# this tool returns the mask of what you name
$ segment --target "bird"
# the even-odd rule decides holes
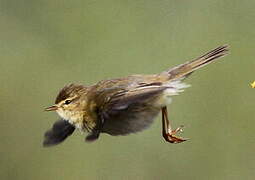
[[[176,135],[183,130],[183,126],[173,129],[168,117],[167,107],[172,101],[172,96],[177,95],[190,85],[182,82],[196,70],[228,54],[229,49],[229,45],[222,45],[197,58],[157,74],[150,74],[146,75],[140,74],[131,75],[124,77],[112,79],[102,80],[93,85],[87,86],[80,84],[69,84],[63,87],[59,92],[55,100],[55,104],[46,108],[45,111],[56,111],[60,117],[44,135],[43,146],[48,147],[60,144],[76,130],[88,133],[84,140],[87,142],[92,142],[98,139],[101,133],[105,133],[113,136],[126,135],[139,132],[149,127],[160,113],[162,114],[162,136],[166,142],[177,144],[185,141],[188,139]]]

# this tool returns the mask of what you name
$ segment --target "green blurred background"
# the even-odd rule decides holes
[[[115,0],[102,1],[96,0],[36,0],[0,0],[0,116],[1,120],[0,133],[0,179],[23,180],[50,180],[95,179],[109,180],[122,179],[164,179],[185,179],[234,180],[255,178],[255,147],[254,124],[255,90],[250,87],[249,83],[255,80],[254,70],[255,10],[255,1],[247,0],[215,0],[211,1],[195,0],[132,0],[121,1]],[[43,108],[52,104],[59,90],[66,84],[72,82],[87,84],[92,84],[100,80],[138,73],[145,74],[156,73],[201,55],[207,51],[226,43],[231,46],[231,54],[217,62],[194,73],[186,82],[193,85],[179,96],[175,97],[169,113],[175,127],[184,124],[186,128],[183,136],[191,138],[191,140],[177,145],[166,143],[161,136],[161,117],[157,118],[151,128],[140,133],[122,137],[113,137],[103,134],[98,141],[91,143],[84,143],[84,134],[77,132],[62,144],[51,148],[42,148],[43,134],[58,117],[55,113],[44,113]]]

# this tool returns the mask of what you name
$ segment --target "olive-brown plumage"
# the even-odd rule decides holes
[[[132,133],[138,132],[148,127],[152,123],[154,118],[162,111],[162,134],[166,141],[173,143],[178,143],[187,140],[174,135],[182,129],[180,127],[172,131],[167,115],[167,106],[171,101],[171,96],[176,95],[189,86],[181,81],[195,70],[227,54],[228,46],[223,45],[194,60],[175,67],[159,74],[151,75],[133,75],[122,78],[106,80],[103,80],[92,86],[87,86],[72,84],[65,86],[59,93],[53,106],[46,108],[46,111],[55,111],[60,115],[61,119],[54,124],[52,128],[45,133],[44,146],[48,146],[55,145],[63,141],[76,129],[89,132],[88,136],[86,137],[86,141],[92,141],[97,139],[101,133],[106,133],[114,136],[119,135],[126,135]]]

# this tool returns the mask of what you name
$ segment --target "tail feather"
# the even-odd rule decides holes
[[[169,80],[177,80],[186,77],[192,73],[194,71],[214,61],[219,58],[224,56],[227,55],[229,46],[227,45],[222,45],[224,46],[219,46],[219,47],[213,50],[194,60],[186,62],[186,63],[180,65],[168,70],[168,71],[163,72],[165,75],[166,73],[169,78]]]

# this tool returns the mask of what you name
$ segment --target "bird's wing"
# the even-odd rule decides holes
[[[143,86],[128,90],[122,90],[115,93],[111,96],[108,102],[107,101],[104,108],[104,112],[109,114],[113,114],[118,113],[118,111],[124,110],[131,106],[131,105],[138,104],[144,104],[144,105],[150,102],[151,99],[159,97],[157,96],[162,93],[162,91],[166,89],[166,87],[162,86],[149,85],[145,85]]]
[[[160,109],[152,106],[151,104],[153,100],[159,97],[159,96],[167,87],[162,86],[158,83],[153,83],[149,84],[143,83],[139,83],[143,85],[136,86],[129,89],[121,88],[117,87],[117,86],[112,89],[110,88],[106,88],[98,93],[94,99],[97,105],[97,112],[99,120],[103,121],[102,132],[104,132],[113,135],[124,135],[140,131],[144,129],[150,125],[155,117],[158,113]]]
[[[62,142],[69,136],[74,132],[75,128],[74,126],[65,120],[61,119],[60,119],[53,124],[52,128],[45,132],[44,137],[43,146],[46,147],[56,145]]]

